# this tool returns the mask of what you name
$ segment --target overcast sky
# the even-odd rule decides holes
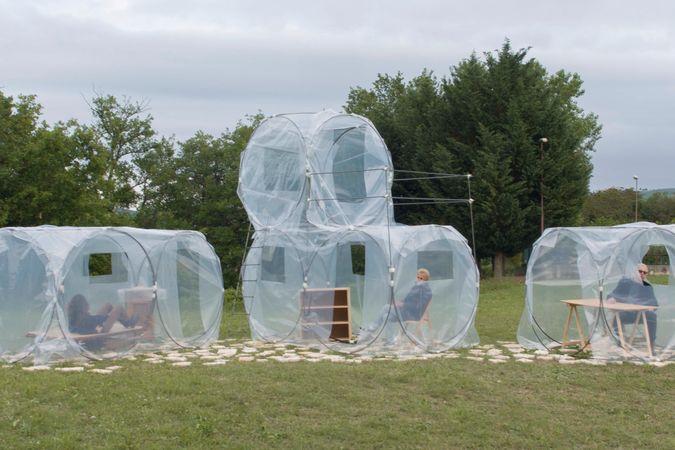
[[[378,73],[394,74],[400,70],[408,81],[427,67],[440,77],[448,75],[451,68],[471,54],[495,50],[509,37],[514,49],[532,47],[529,53],[552,72],[562,69],[582,76],[586,93],[578,102],[585,111],[597,114],[604,130],[593,159],[592,190],[614,187],[634,187],[633,175],[638,175],[640,189],[675,188],[675,2],[668,0],[653,1],[529,0],[459,1],[451,0],[323,1],[129,0],[0,0],[0,90],[7,95],[36,94],[48,123],[74,118],[86,124],[92,120],[85,100],[98,92],[148,101],[158,133],[184,140],[201,130],[216,136],[258,110],[267,115],[289,112],[307,112],[344,107],[350,87],[370,87]]]

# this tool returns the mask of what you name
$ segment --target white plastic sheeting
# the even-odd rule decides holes
[[[478,337],[473,325],[478,299],[478,271],[466,241],[453,227],[432,225],[411,227],[394,223],[391,193],[393,170],[390,155],[383,141],[371,123],[364,117],[325,111],[317,114],[287,114],[268,119],[259,126],[242,155],[238,193],[256,230],[253,243],[242,268],[243,292],[253,338],[274,342],[280,341],[325,347],[341,352],[380,351],[395,352],[408,347],[434,352],[477,343]],[[416,282],[416,273],[419,268],[429,269],[431,297],[425,320],[408,320],[398,309]],[[346,295],[349,299],[348,307],[344,305]]]
[[[535,243],[527,267],[525,306],[518,330],[518,341],[526,347],[540,349],[558,347],[563,344],[563,333],[566,327],[570,330],[566,341],[587,341],[586,350],[591,350],[594,357],[605,358],[618,358],[649,357],[668,359],[673,358],[675,342],[675,225],[660,226],[642,222],[611,227],[550,228]],[[649,326],[655,326],[656,333],[651,356],[641,319],[637,325],[632,317],[616,311],[607,302],[620,283],[636,283],[638,267],[651,247],[667,256],[663,274],[655,273],[657,282],[651,282],[658,307],[655,311],[655,323],[648,319]],[[570,299],[597,300],[597,307],[578,307],[582,337],[577,329],[574,315],[568,319],[570,308],[561,301]],[[623,298],[619,303],[641,303],[640,299]],[[622,318],[621,336],[616,321],[616,314],[622,314]]]
[[[190,231],[145,230],[125,227],[107,228],[83,228],[42,226],[31,228],[0,228],[0,354],[3,360],[10,362],[32,357],[37,364],[54,358],[81,355],[93,358],[114,357],[136,349],[146,349],[170,346],[201,346],[217,339],[222,309],[223,284],[219,260],[201,233]],[[87,299],[92,315],[104,305],[119,306],[140,319],[135,333],[129,333],[119,324],[112,330],[121,332],[86,341],[70,331],[68,304],[78,293]]]

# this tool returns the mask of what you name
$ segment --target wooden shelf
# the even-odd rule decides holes
[[[308,289],[300,291],[300,304],[301,316],[300,320],[302,339],[316,337],[317,333],[330,327],[329,334],[329,339],[350,341],[352,335],[351,330],[350,288],[340,288]]]

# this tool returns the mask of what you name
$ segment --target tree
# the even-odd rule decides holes
[[[15,225],[13,218],[14,208],[10,201],[18,188],[16,183],[20,182],[17,169],[20,165],[27,148],[31,145],[41,111],[40,105],[36,103],[34,96],[19,96],[17,100],[0,92],[0,225]]]
[[[0,225],[17,226],[33,226],[47,223],[55,225],[72,225],[97,223],[105,211],[96,194],[100,173],[89,157],[86,143],[91,138],[82,133],[77,122],[58,123],[51,127],[44,123],[39,123],[41,108],[33,96],[19,96],[18,101],[0,94],[0,221]]]
[[[180,149],[173,158],[169,147],[162,147],[162,152],[155,151],[147,153],[139,165],[149,171],[145,200],[140,208],[136,220],[139,225],[148,227],[193,229],[203,232],[220,257],[226,285],[234,286],[237,281],[239,267],[244,249],[248,225],[247,215],[236,194],[238,179],[240,154],[245,147],[254,129],[262,119],[261,115],[249,117],[247,123],[238,123],[234,131],[227,131],[217,138],[199,131],[191,138],[180,144]]]
[[[396,179],[421,178],[410,172],[427,172],[431,171],[452,173],[458,168],[453,156],[446,147],[442,120],[438,113],[441,103],[439,84],[433,73],[425,70],[422,74],[405,84],[400,73],[394,76],[380,74],[370,90],[358,87],[350,90],[346,110],[369,118],[383,137],[392,155]],[[438,223],[460,223],[466,226],[464,231],[469,232],[468,208],[444,205],[405,205],[397,201],[396,216],[398,222],[413,224],[433,222]],[[465,181],[442,182],[416,179],[395,182],[393,186],[393,197],[461,198],[466,199],[468,195]]]
[[[90,107],[95,122],[89,127],[83,127],[83,131],[90,131],[95,138],[91,143],[92,152],[91,157],[104,165],[105,171],[100,195],[108,203],[108,210],[112,213],[121,208],[134,207],[139,199],[139,187],[146,181],[138,166],[146,154],[160,145],[166,145],[167,141],[159,142],[152,126],[153,117],[149,114],[143,115],[147,110],[147,102],[134,102],[125,96],[121,101],[111,95],[103,95],[99,94],[91,100]]]
[[[640,196],[639,207],[640,215],[643,221],[644,220],[660,224],[671,224],[675,223],[675,195],[669,194],[662,192],[656,192],[646,198]]]
[[[588,196],[583,205],[581,219],[581,225],[598,226],[608,226],[634,222],[635,204],[635,191],[632,189],[626,189],[610,188],[608,189],[595,192]]]
[[[635,218],[635,204],[636,198],[634,189],[609,188],[592,193],[584,203],[582,211],[581,224],[586,225],[607,226],[633,222]],[[675,196],[662,192],[656,192],[649,195],[640,195],[638,202],[639,220],[663,224],[675,223]]]
[[[526,236],[526,230],[522,225],[534,209],[534,205],[527,205],[523,208],[523,198],[527,198],[527,191],[525,182],[515,180],[512,174],[503,167],[508,167],[512,164],[511,156],[504,150],[506,146],[501,136],[481,126],[478,131],[480,135],[479,140],[480,145],[475,162],[476,192],[475,196],[479,199],[480,208],[476,208],[476,227],[481,233],[481,238],[477,243],[477,250],[479,254],[490,254],[492,249],[496,249],[492,255],[494,276],[499,278],[502,276],[505,262],[505,255],[512,255],[521,251],[520,244]]]
[[[451,69],[450,75],[439,82],[427,71],[406,85],[401,76],[379,75],[371,90],[356,88],[351,90],[345,109],[369,117],[383,136],[392,154],[396,170],[422,167],[422,170],[475,175],[477,188],[475,207],[478,226],[476,231],[479,257],[488,256],[499,259],[494,275],[500,276],[503,259],[528,247],[539,236],[539,203],[542,187],[545,200],[546,226],[565,226],[577,223],[584,198],[587,194],[591,170],[590,155],[601,129],[594,114],[585,114],[576,101],[583,93],[580,76],[562,71],[549,75],[544,67],[534,59],[527,59],[527,49],[514,51],[507,40],[498,51],[485,53],[482,60],[475,53]],[[465,209],[452,208],[420,207],[415,214],[408,213],[403,216],[411,223],[435,221],[454,224],[466,236],[469,230],[469,219]],[[425,197],[465,198],[464,186],[417,183],[400,188],[405,193]],[[544,136],[549,143],[541,154],[540,140]]]

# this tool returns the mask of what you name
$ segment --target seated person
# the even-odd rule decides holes
[[[432,292],[429,286],[428,282],[430,278],[430,274],[428,270],[424,268],[420,268],[417,272],[417,280],[402,302],[397,302],[396,307],[401,321],[419,321],[425,312],[432,298]],[[394,323],[398,322],[397,313],[390,309],[389,305],[385,305],[377,319],[369,326],[364,329],[368,333],[374,332],[386,323],[385,338],[385,343],[389,344],[393,344],[395,340],[392,329]]]
[[[637,272],[633,278],[622,278],[614,290],[608,296],[607,303],[613,303],[618,302],[649,306],[658,306],[658,302],[655,296],[652,285],[647,281],[648,267],[642,263],[637,266]],[[656,335],[657,323],[656,311],[648,311],[645,313],[649,331],[649,338],[652,348],[653,348]],[[639,313],[632,311],[623,311],[619,313],[622,323],[631,323],[635,321]]]
[[[89,311],[89,303],[83,295],[77,293],[68,304],[67,311],[69,331],[73,333],[85,334],[108,333],[116,321],[118,321],[127,328],[133,328],[138,321],[138,315],[127,316],[126,311],[120,305],[113,307],[109,302],[103,305],[96,314],[91,315]]]

